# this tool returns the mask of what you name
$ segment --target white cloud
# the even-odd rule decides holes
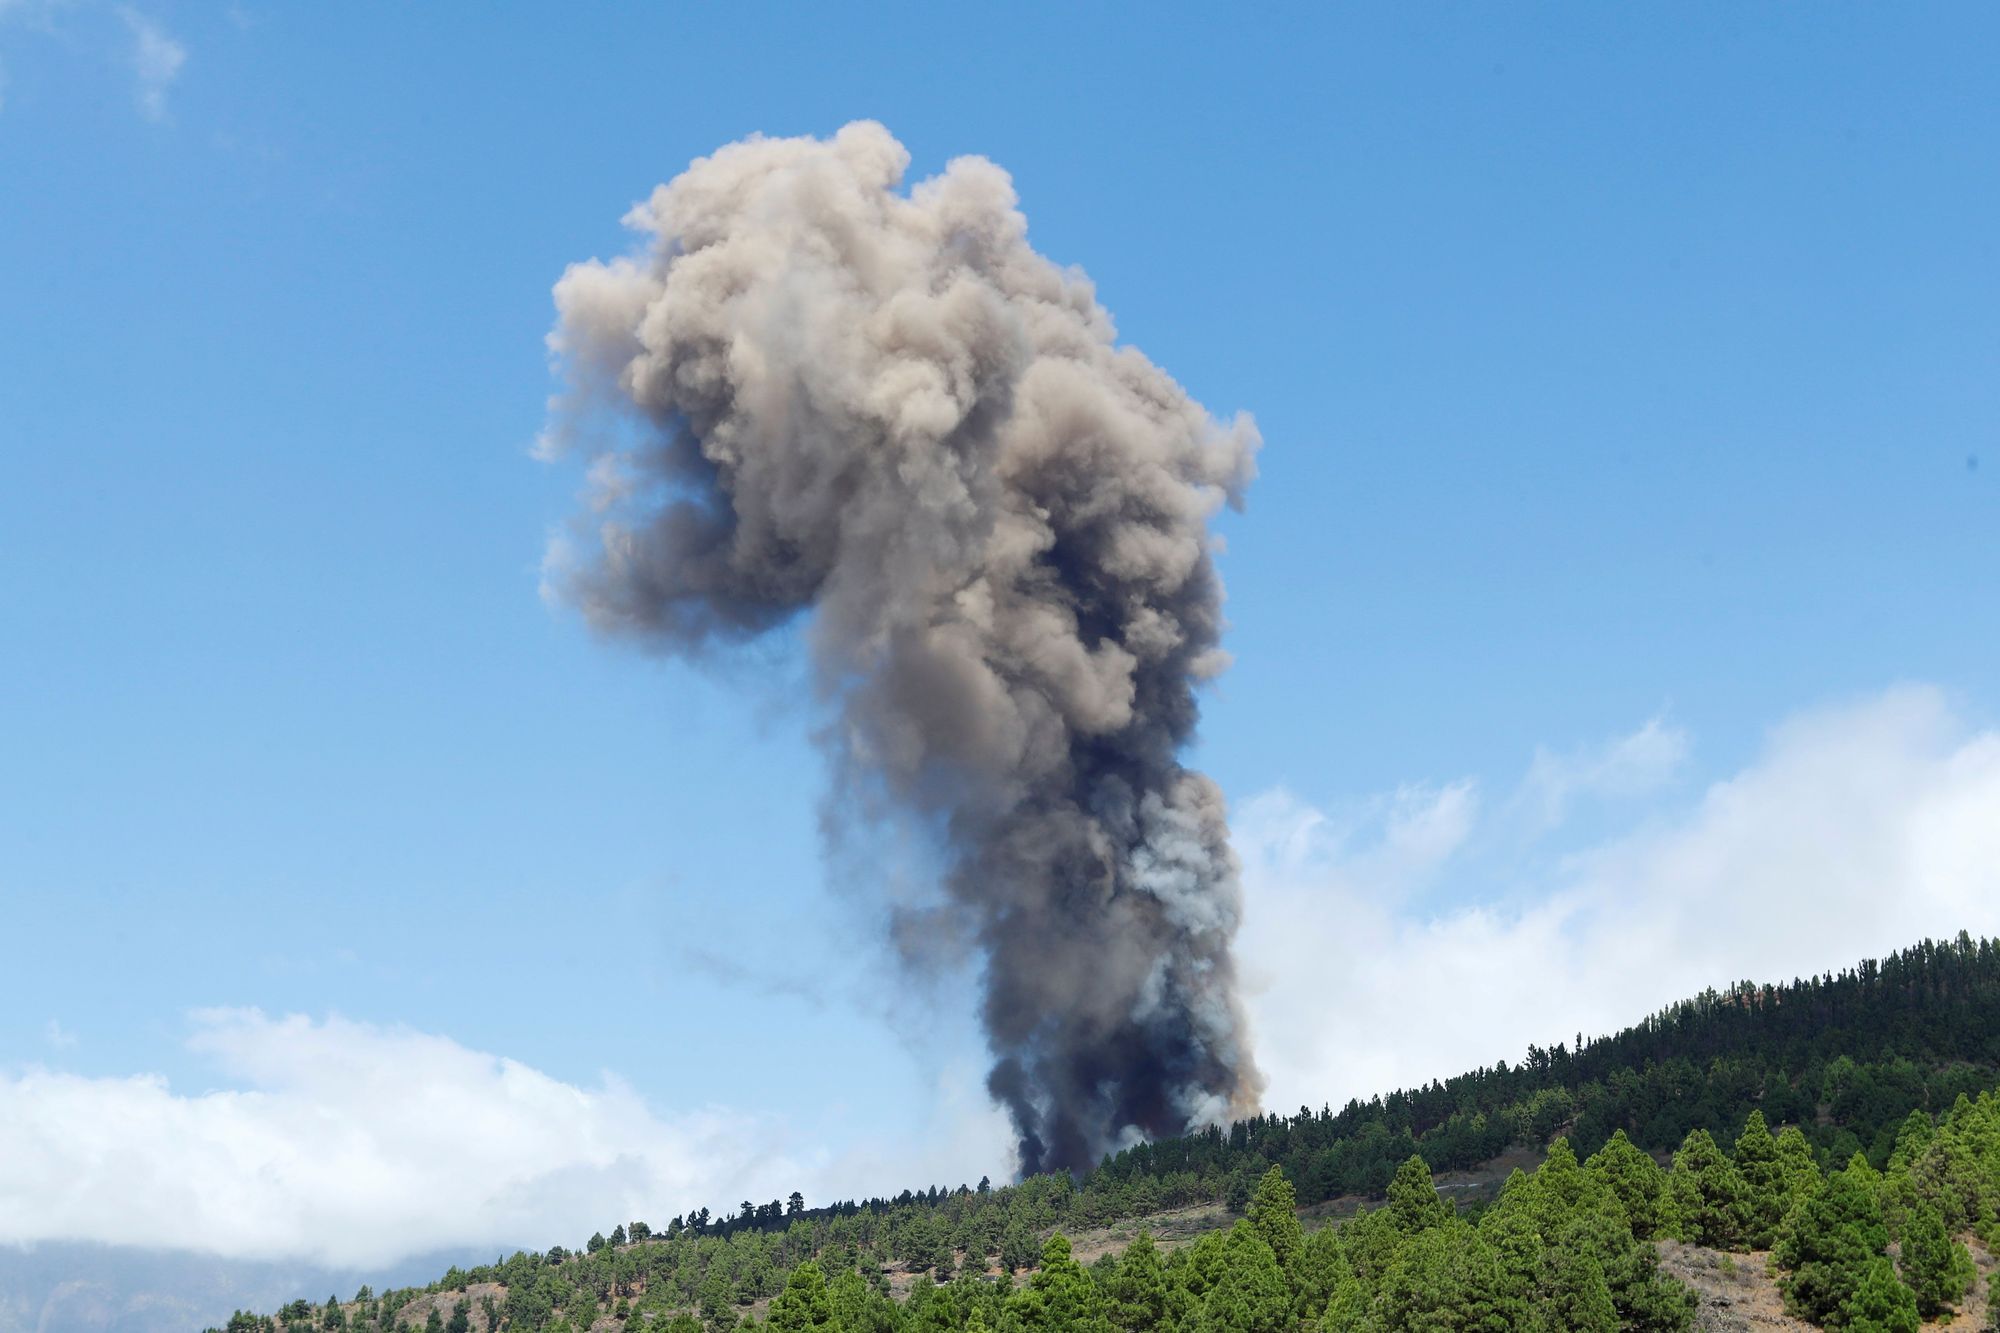
[[[624,1217],[663,1221],[694,1206],[728,1209],[737,1199],[781,1197],[797,1187],[822,1200],[911,1179],[1005,1161],[1004,1127],[962,1070],[946,1075],[929,1152],[914,1160],[895,1145],[862,1145],[844,1155],[786,1149],[799,1135],[782,1122],[720,1108],[664,1118],[615,1078],[592,1088],[570,1085],[517,1062],[468,1049],[443,1037],[331,1019],[273,1018],[251,1009],[197,1013],[191,1045],[238,1087],[187,1095],[157,1077],[95,1078],[36,1068],[0,1080],[0,1243],[68,1239],[200,1249],[234,1257],[301,1257],[335,1265],[370,1266],[441,1247],[572,1244]]]
[[[1630,798],[1652,794],[1670,782],[1685,765],[1691,747],[1686,733],[1655,717],[1632,733],[1599,746],[1563,754],[1538,749],[1515,800],[1526,832],[1538,834],[1561,824],[1579,800],[1593,798]]]
[[[1521,1055],[1526,1046],[1615,1030],[1676,999],[1736,980],[1786,980],[1961,930],[2000,934],[2000,733],[1968,727],[1935,689],[1913,687],[1791,720],[1776,730],[1754,764],[1702,792],[1688,808],[1559,859],[1540,893],[1430,912],[1410,907],[1405,884],[1380,882],[1381,851],[1401,836],[1390,823],[1369,842],[1283,791],[1247,801],[1234,824],[1246,875],[1247,912],[1242,948],[1260,1057],[1270,1077],[1269,1105],[1283,1109],[1385,1091]],[[1470,829],[1452,853],[1470,862],[1422,865],[1422,879],[1461,873],[1510,887],[1536,872],[1528,842],[1581,784],[1652,783],[1678,767],[1686,739],[1649,727],[1581,762],[1536,758],[1517,798],[1501,803],[1491,820],[1525,827]],[[1432,794],[1441,807],[1455,787]]]
[[[56,1049],[66,1049],[74,1047],[77,1043],[77,1037],[62,1025],[58,1019],[50,1018],[45,1026],[44,1037],[47,1044]]]
[[[162,120],[167,112],[167,95],[187,59],[186,49],[152,19],[130,8],[122,8],[118,11],[131,33],[133,45],[129,58],[137,81],[136,98],[141,113],[151,120]]]

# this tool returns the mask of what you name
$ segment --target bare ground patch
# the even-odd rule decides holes
[[[1815,1326],[1785,1314],[1782,1296],[1767,1252],[1735,1254],[1664,1240],[1658,1246],[1663,1270],[1695,1290],[1699,1301],[1697,1328],[1704,1333],[1747,1333],[1776,1330],[1813,1333]],[[1979,1275],[1973,1292],[1952,1320],[1926,1325],[1927,1329],[1972,1333],[1985,1327],[1996,1260],[1975,1242],[1969,1241]]]

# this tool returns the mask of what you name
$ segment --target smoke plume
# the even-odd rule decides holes
[[[806,613],[816,681],[835,720],[823,735],[843,800],[938,829],[945,861],[940,911],[984,956],[983,1020],[994,1058],[988,1085],[1018,1126],[1023,1170],[1088,1169],[1108,1148],[1252,1109],[1259,1093],[1230,953],[1242,902],[1219,789],[1177,759],[1197,723],[1196,687],[1221,669],[1221,599],[1206,524],[1250,479],[1258,436],[1247,417],[1222,426],[1137,350],[1121,345],[1088,280],[1034,252],[1007,173],[973,156],[902,192],[908,152],[879,124],[854,123],[828,140],[751,138],[697,161],[626,218],[647,240],[636,256],[572,266],[557,284],[552,350],[568,381],[554,405],[545,450],[591,459],[586,537],[552,546],[549,583],[600,628],[688,656],[755,637]]]

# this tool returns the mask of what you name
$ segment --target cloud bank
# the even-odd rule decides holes
[[[844,1155],[788,1150],[796,1136],[783,1121],[721,1108],[664,1118],[615,1078],[588,1089],[436,1036],[331,1018],[320,1021],[229,1008],[195,1014],[191,1044],[238,1088],[187,1095],[157,1077],[91,1078],[36,1068],[0,1081],[0,1243],[69,1240],[194,1249],[240,1258],[300,1257],[334,1266],[370,1267],[438,1248],[572,1245],[622,1219],[665,1220],[699,1205],[723,1211],[745,1196],[764,1201],[800,1188],[818,1199],[941,1167],[947,1159],[1005,1161],[1006,1120],[983,1103],[975,1072],[947,1077],[938,1090],[938,1136],[916,1162],[887,1145],[857,1145]]]
[[[1798,716],[1777,728],[1754,763],[1671,814],[1651,811],[1636,830],[1554,855],[1536,843],[1581,799],[1636,796],[1669,780],[1687,752],[1686,738],[1657,722],[1601,749],[1567,757],[1537,755],[1515,793],[1489,804],[1473,781],[1405,790],[1345,819],[1275,790],[1244,804],[1234,822],[1248,904],[1241,950],[1272,1108],[1339,1103],[1522,1055],[1526,1046],[1616,1030],[1677,999],[1737,980],[1777,981],[1838,967],[1930,937],[2000,932],[2000,733],[1970,727],[1937,689],[1909,686],[1857,703]],[[1467,900],[1465,885],[1519,883],[1525,863],[1546,861],[1548,878],[1531,896]],[[1411,905],[1417,899],[1458,904],[1432,910]]]

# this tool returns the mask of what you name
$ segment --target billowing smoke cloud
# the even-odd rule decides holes
[[[896,812],[940,833],[946,864],[940,911],[985,956],[984,1022],[996,1062],[988,1082],[1019,1128],[1022,1169],[1085,1168],[1129,1136],[1167,1134],[1251,1108],[1260,1090],[1237,997],[1231,948],[1242,905],[1219,789],[1177,760],[1197,721],[1196,686],[1226,664],[1207,520],[1249,481],[1258,436],[1247,417],[1221,426],[1137,350],[1121,346],[1087,279],[1034,252],[1007,173],[974,157],[902,193],[908,153],[881,125],[856,122],[828,140],[752,138],[696,162],[627,217],[650,241],[638,257],[572,266],[554,289],[560,319],[549,341],[570,382],[554,407],[547,450],[592,458],[588,540],[552,549],[551,584],[601,628],[687,655],[757,636],[807,612],[816,679],[837,721],[825,732],[843,808]]]

